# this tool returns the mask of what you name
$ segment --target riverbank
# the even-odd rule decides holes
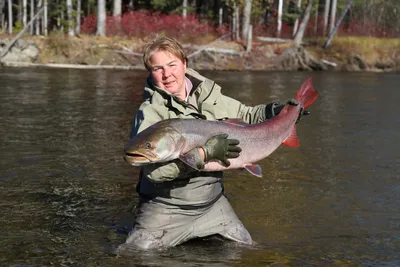
[[[245,43],[224,40],[204,40],[204,43],[182,43],[189,56],[189,65],[195,69],[204,70],[260,70],[271,71],[275,70],[286,71],[322,71],[326,70],[341,71],[375,71],[396,72],[400,71],[400,40],[358,37],[343,37],[335,39],[327,49],[322,49],[323,39],[307,40],[304,46],[299,48],[290,42],[284,43],[262,42],[256,39],[253,44],[250,52],[246,52],[247,47]],[[141,39],[118,37],[102,37],[83,35],[71,38],[64,35],[54,34],[48,37],[27,36],[22,39],[26,42],[37,47],[38,51],[38,56],[20,60],[15,56],[8,55],[11,60],[2,60],[3,66],[18,67],[50,67],[128,69],[144,69],[141,57],[142,49],[147,40]],[[3,50],[6,43],[11,40],[12,36],[0,35]],[[22,53],[21,47],[14,46],[8,53]]]

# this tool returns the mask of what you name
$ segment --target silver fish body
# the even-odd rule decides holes
[[[164,162],[183,157],[187,152],[204,144],[210,138],[218,134],[228,134],[228,138],[239,140],[242,151],[238,158],[230,159],[230,167],[225,167],[217,162],[208,162],[202,171],[214,171],[241,168],[245,168],[251,173],[257,176],[261,176],[261,168],[254,164],[268,156],[279,147],[282,143],[291,146],[297,147],[299,144],[296,134],[296,121],[301,111],[313,102],[317,98],[317,93],[312,87],[311,82],[311,78],[305,81],[295,97],[299,104],[295,106],[288,105],[284,107],[278,115],[269,120],[255,124],[248,124],[238,119],[231,119],[223,121],[211,121],[195,119],[170,119],[161,121],[149,127],[140,133],[128,143],[125,149],[125,160],[129,163],[135,166],[141,166],[147,164],[159,162]]]

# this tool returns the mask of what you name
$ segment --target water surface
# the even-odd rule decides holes
[[[400,167],[398,133],[400,129],[400,104],[398,106],[400,74],[356,73],[230,72],[201,71],[222,85],[224,93],[250,105],[293,97],[303,80],[311,75],[320,98],[310,107],[311,114],[297,125],[301,148],[281,147],[261,163],[264,175],[261,179],[250,175],[245,171],[228,171],[225,175],[225,188],[230,201],[257,244],[253,247],[245,247],[215,238],[191,242],[165,251],[138,253],[116,257],[113,250],[124,241],[132,223],[132,211],[137,203],[135,188],[138,170],[123,161],[123,148],[128,140],[131,121],[142,100],[142,89],[146,73],[138,71],[14,69],[0,69],[0,153],[0,265],[15,266],[256,266],[400,266]]]

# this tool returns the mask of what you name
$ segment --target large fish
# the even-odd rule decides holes
[[[255,163],[268,156],[279,147],[282,143],[289,146],[296,147],[300,145],[296,133],[296,121],[301,110],[306,108],[314,102],[317,97],[317,93],[312,86],[312,80],[310,76],[302,85],[295,97],[299,104],[296,106],[289,105],[285,106],[277,116],[263,122],[255,124],[248,124],[238,119],[230,119],[223,121],[211,121],[195,119],[169,119],[161,121],[149,127],[130,140],[129,144],[125,148],[125,160],[133,166],[142,166],[147,164],[171,161],[178,158],[195,168],[194,164],[185,154],[192,149],[201,146],[211,137],[218,134],[228,134],[230,139],[239,139],[242,151],[238,158],[230,159],[230,167],[223,167],[219,162],[213,161],[207,163],[202,171],[213,171],[240,168],[244,168],[254,175],[261,177],[261,167]]]

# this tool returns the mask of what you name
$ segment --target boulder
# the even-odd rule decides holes
[[[39,57],[39,52],[40,52],[38,47],[34,42],[30,40],[26,41],[22,39],[18,39],[8,51],[0,60],[3,62],[17,62],[32,63],[38,61]],[[0,53],[4,50],[7,45],[11,40],[0,40]]]

